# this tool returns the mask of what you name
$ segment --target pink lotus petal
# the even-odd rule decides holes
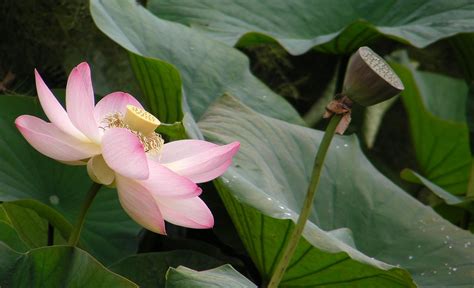
[[[131,95],[127,93],[121,92],[116,92],[109,94],[102,98],[96,105],[94,109],[94,115],[99,127],[103,124],[103,119],[108,115],[116,113],[122,113],[120,114],[125,115],[127,105],[132,105],[139,108],[143,109],[142,105]]]
[[[62,106],[58,101],[44,82],[37,70],[35,68],[35,73],[36,87],[40,103],[46,115],[51,122],[57,127],[64,132],[69,134],[81,140],[86,141],[88,140],[86,136],[75,127],[70,120],[68,115]]]
[[[73,69],[69,76],[66,88],[66,106],[69,117],[71,121],[83,134],[96,143],[100,143],[100,135],[98,126],[94,116],[94,96],[91,79],[90,69],[87,63],[83,62]]]
[[[180,160],[193,156],[197,154],[205,152],[220,146],[211,142],[199,140],[180,140],[166,143],[163,148],[160,158],[160,163],[168,163]]]
[[[174,199],[164,197],[160,198],[155,198],[158,203],[161,212],[165,220],[176,225],[192,228],[203,229],[212,228],[214,224],[214,219],[212,213],[203,201],[198,197],[183,199]]]
[[[205,171],[201,171],[198,176],[192,177],[190,178],[197,183],[201,183],[210,181],[220,176],[225,173],[225,172],[232,163],[232,159],[229,159],[221,164],[220,166],[216,166],[211,169],[209,169]]]
[[[107,165],[117,173],[130,178],[143,180],[149,178],[149,170],[146,156],[143,146],[136,135],[124,128],[113,128],[106,130],[102,139],[102,154]]]
[[[172,198],[186,198],[195,197],[201,194],[202,190],[193,182],[185,177],[179,175],[155,161],[149,160],[148,162],[150,174],[148,179],[139,182],[158,197],[162,196]]]
[[[165,226],[163,218],[159,208],[154,198],[148,190],[137,181],[117,175],[116,180],[118,194],[121,205],[130,217],[139,224],[145,228],[156,233],[166,235]]]
[[[161,154],[160,162],[164,165],[178,174],[186,177],[197,183],[207,182],[223,174],[232,162],[232,157],[236,154],[240,147],[240,143],[234,142],[223,146],[219,146],[205,141],[197,140],[182,140],[165,144]]]
[[[83,142],[59,129],[53,123],[48,123],[41,119],[30,115],[22,115],[15,120],[15,124],[27,141],[37,150],[41,153],[51,158],[61,161],[76,161],[89,158],[100,153],[100,148],[98,144]]]

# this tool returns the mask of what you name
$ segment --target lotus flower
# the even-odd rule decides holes
[[[106,185],[116,185],[120,202],[125,211],[138,223],[149,230],[162,234],[166,234],[164,220],[177,225],[193,228],[211,228],[214,222],[212,214],[206,205],[199,197],[202,191],[196,184],[212,180],[225,172],[239,148],[238,142],[222,146],[199,140],[186,140],[164,143],[161,136],[154,131],[160,123],[154,116],[144,110],[141,104],[132,96],[123,92],[115,92],[104,97],[94,107],[94,96],[88,63],[82,63],[73,69],[68,79],[66,90],[66,111],[61,105],[44,82],[37,71],[35,71],[37,93],[42,107],[50,123],[34,116],[24,115],[18,117],[15,123],[20,132],[33,147],[44,155],[70,165],[87,165],[87,170],[93,181]]]

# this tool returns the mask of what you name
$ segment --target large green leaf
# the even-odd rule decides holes
[[[407,272],[380,261],[402,265],[415,275],[417,283],[426,286],[436,283],[448,285],[470,285],[471,264],[472,249],[463,250],[466,242],[473,241],[470,234],[455,228],[432,211],[409,196],[374,169],[360,151],[355,138],[338,138],[330,156],[319,193],[312,221],[320,226],[310,223],[291,266],[284,280],[284,285],[318,285],[327,284],[371,286],[409,286],[413,284]],[[267,281],[293,222],[272,218],[296,219],[311,171],[312,159],[321,136],[318,132],[262,116],[233,101],[227,101],[212,110],[201,124],[210,139],[227,143],[237,138],[242,144],[242,149],[237,158],[235,166],[219,186],[221,195],[252,258]],[[251,75],[248,71],[247,60],[231,48],[210,40],[186,27],[157,18],[133,2],[91,0],[91,12],[99,28],[129,51],[139,55],[158,58],[176,66],[182,76],[184,97],[194,117],[199,120],[209,104],[225,91],[237,94],[237,98],[262,114],[299,123],[299,117],[274,95]],[[452,240],[444,244],[445,238],[438,231],[445,231]],[[455,280],[449,273],[457,273]]]
[[[133,53],[129,53],[130,62],[139,83],[148,107],[161,121],[168,123],[173,123],[177,121],[181,121],[183,117],[181,100],[182,96],[181,92],[182,82],[179,73],[175,67],[163,61],[151,58],[142,57]]]
[[[305,241],[300,244],[282,283],[283,286],[338,284],[368,287],[411,286],[411,280],[407,273],[387,263],[408,269],[419,286],[472,287],[474,248],[470,247],[474,237],[443,219],[430,208],[423,205],[391,182],[373,167],[360,150],[356,137],[335,137],[328,154],[310,220],[304,232]],[[287,235],[294,225],[292,221],[283,219],[295,219],[301,207],[310,177],[313,158],[322,136],[321,132],[294,125],[261,115],[240,104],[233,98],[226,96],[206,113],[199,125],[205,136],[212,141],[226,143],[236,140],[240,141],[241,148],[235,159],[235,164],[224,176],[219,188],[222,197],[248,251],[264,279],[268,279],[284,244]],[[355,249],[347,239],[352,235]],[[352,233],[338,229],[348,228]]]
[[[170,69],[170,64],[174,65],[179,71],[183,84],[183,94],[195,119],[199,119],[211,103],[225,92],[229,92],[254,109],[266,115],[291,122],[300,124],[304,123],[293,108],[285,100],[274,93],[253,75],[249,72],[249,62],[247,57],[237,50],[217,41],[212,40],[180,24],[158,18],[132,0],[125,1],[121,0],[104,1],[100,0],[90,0],[91,13],[96,24],[104,33],[130,52],[142,56],[160,59],[169,63],[161,70]],[[167,103],[176,93],[165,95],[161,93],[154,94],[160,98],[154,101],[158,103]],[[161,86],[159,80],[165,76],[155,74],[155,78],[150,82],[157,87],[171,87],[166,85]],[[155,61],[153,65],[157,69],[161,64]]]
[[[223,264],[223,262],[204,254],[189,250],[177,250],[168,252],[147,253],[130,256],[110,266],[109,269],[133,281],[142,287],[165,287],[165,277],[166,273],[171,266],[175,268],[181,265],[195,269],[202,270],[213,268]]]
[[[2,205],[5,207],[11,206],[24,209],[29,209],[34,211],[37,215],[36,217],[42,218],[48,221],[50,225],[54,227],[59,233],[61,237],[65,239],[69,239],[70,234],[73,230],[73,226],[64,218],[65,217],[51,207],[36,200],[30,199],[24,199],[26,200],[21,200],[6,202]],[[8,214],[8,211],[4,209],[5,213]]]
[[[302,54],[316,46],[325,51],[339,53],[347,53],[365,45],[378,36],[385,36],[418,47],[424,47],[438,40],[458,33],[474,31],[474,4],[471,0],[452,1],[436,0],[432,1],[420,0],[387,1],[371,0],[367,1],[350,0],[342,1],[321,0],[317,1],[305,0],[288,1],[280,0],[248,1],[244,0],[232,1],[221,1],[205,0],[201,1],[185,0],[150,0],[148,5],[150,10],[162,18],[183,23],[194,29],[232,46],[238,42],[242,45],[272,41],[276,41],[292,54]]]
[[[457,205],[464,204],[464,199],[460,197],[454,195],[446,191],[419,174],[414,171],[410,169],[404,169],[401,173],[401,177],[406,180],[415,183],[421,184],[425,186],[437,196],[445,201],[448,205]]]
[[[431,181],[452,193],[458,195],[466,193],[471,165],[471,155],[469,147],[469,132],[466,122],[465,109],[467,93],[467,87],[463,81],[444,76],[426,72],[417,71],[409,64],[404,65],[393,63],[393,67],[405,85],[405,89],[402,93],[402,99],[408,115],[412,140],[414,145],[417,160],[421,174]]]
[[[45,157],[31,147],[24,139],[14,125],[15,118],[21,114],[42,115],[41,108],[37,100],[33,97],[11,96],[3,95],[0,99],[0,127],[2,131],[0,138],[0,191],[0,201],[11,201],[21,199],[35,199],[55,209],[64,215],[70,223],[75,223],[82,203],[89,188],[92,183],[87,174],[85,167],[74,167],[65,165]],[[88,213],[82,236],[82,245],[101,261],[111,262],[133,253],[136,248],[139,227],[125,214],[118,201],[117,196],[114,190],[102,188]]]
[[[167,274],[166,288],[184,288],[188,287],[203,288],[211,287],[220,288],[256,288],[257,286],[242,275],[230,265],[226,265],[205,271],[198,271],[182,266],[175,268],[170,268]]]
[[[0,286],[5,287],[87,287],[93,288],[104,287],[138,287],[136,284],[108,270],[86,252],[78,248],[67,246],[53,246],[34,249],[24,253],[19,253],[12,250],[0,241],[0,268]]]
[[[27,247],[32,248],[42,247],[48,245],[48,229],[52,229],[53,225],[49,223],[47,219],[43,218],[33,209],[24,207],[15,203],[19,201],[12,202],[4,202],[0,207],[4,212],[10,224],[15,230],[18,235],[27,246]],[[54,233],[51,240],[54,240],[53,244],[66,244],[72,226],[69,224],[69,230],[64,233],[58,233],[57,229],[52,230]],[[49,211],[49,214],[60,214],[48,207]],[[65,221],[67,220],[61,219]]]
[[[0,243],[4,243],[12,249],[16,251],[22,252],[26,252],[28,250],[26,244],[22,241],[20,237],[16,231],[11,225],[11,224],[3,220],[0,220]],[[1,256],[4,257],[4,255]]]

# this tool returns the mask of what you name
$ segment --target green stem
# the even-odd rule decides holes
[[[102,186],[102,184],[99,184],[94,182],[90,188],[85,200],[81,208],[81,210],[76,224],[74,227],[69,239],[68,244],[72,246],[77,246],[77,245],[79,241],[80,235],[85,218],[86,214],[99,190]]]
[[[313,168],[311,180],[305,199],[304,204],[296,225],[284,250],[279,259],[275,269],[273,270],[273,274],[268,285],[268,288],[274,288],[278,286],[293,256],[304,229],[307,220],[310,214],[316,190],[318,186],[321,172],[322,170],[324,161],[329,147],[335,133],[336,128],[342,117],[342,115],[334,115],[330,120],[316,155]]]
[[[47,246],[51,246],[54,245],[54,227],[48,220],[48,225],[47,242]]]

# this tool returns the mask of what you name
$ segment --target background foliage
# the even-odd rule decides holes
[[[340,88],[349,54],[364,44],[386,57],[404,83],[406,90],[394,101],[368,108],[356,107],[347,135],[336,138],[331,146],[312,215],[281,287],[312,286],[408,287],[415,286],[472,287],[474,266],[473,208],[472,159],[472,105],[474,6],[470,1],[318,1],[224,1],[158,0],[140,1],[146,8],[132,1],[29,1],[3,1],[1,6],[0,79],[0,125],[2,129],[0,159],[0,284],[26,286],[42,283],[67,283],[72,286],[159,287],[249,287],[266,284],[301,208],[315,153],[326,122],[319,117],[328,101]],[[161,130],[169,140],[190,136],[224,144],[238,139],[242,145],[231,169],[220,179],[204,185],[204,199],[217,218],[214,230],[192,230],[169,225],[167,237],[141,230],[122,212],[114,190],[101,191],[89,214],[79,248],[63,247],[90,181],[81,167],[68,167],[41,156],[26,143],[12,125],[18,114],[42,115],[34,90],[33,68],[38,68],[50,87],[64,88],[69,70],[82,60],[91,63],[94,87],[97,97],[119,89],[137,95],[162,122],[181,123]],[[54,271],[57,264],[68,268]]]

